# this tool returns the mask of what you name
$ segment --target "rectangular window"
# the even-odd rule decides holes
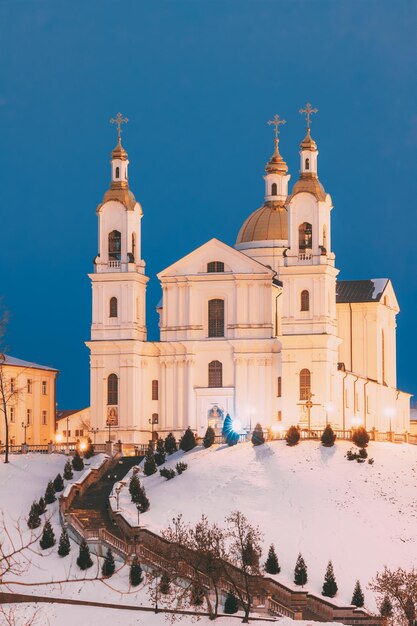
[[[280,375],[277,379],[277,397],[281,397],[282,395],[282,378]]]
[[[13,423],[15,422],[15,411],[14,407],[11,407],[10,410],[10,422]]]
[[[158,380],[152,380],[152,400],[158,400],[159,398],[159,387]]]
[[[208,302],[208,337],[224,337],[224,300],[220,299],[213,299]]]
[[[32,421],[32,411],[31,409],[27,409],[27,425],[30,425]]]
[[[224,263],[219,261],[212,261],[214,262],[209,262],[207,265],[207,272],[210,273],[223,273],[224,271]]]
[[[31,379],[27,379],[27,393],[32,393],[32,381]]]
[[[282,420],[282,411],[278,411],[277,416],[278,423],[279,422],[283,421]]]
[[[43,410],[42,413],[42,425],[47,425],[47,411]]]
[[[67,430],[63,430],[63,437],[66,437],[67,432],[65,431]]]
[[[15,391],[15,378],[11,378],[10,381],[10,389],[11,393],[14,393]]]
[[[47,395],[47,381],[42,381],[42,395]]]

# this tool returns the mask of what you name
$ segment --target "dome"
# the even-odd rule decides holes
[[[119,139],[118,143],[112,152],[112,159],[119,159],[124,161],[127,160],[128,155],[126,151],[122,145],[120,139]]]
[[[108,190],[104,195],[102,203],[98,206],[97,211],[101,210],[100,209],[106,202],[115,201],[119,202],[124,205],[127,210],[133,211],[137,203],[134,194],[127,188],[112,188]],[[142,209],[141,212],[142,215]]]
[[[237,239],[236,244],[258,241],[273,240],[288,240],[288,219],[287,210],[283,204],[278,202],[266,202],[263,206],[258,209],[247,218],[240,230]]]

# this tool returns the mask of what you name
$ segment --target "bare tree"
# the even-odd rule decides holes
[[[24,615],[22,613],[23,609],[21,604],[17,606],[12,604],[8,606],[0,605],[0,618],[2,618],[1,624],[5,626],[39,626],[49,624],[49,619],[46,623],[42,610],[40,608],[36,609],[30,609],[28,614]]]
[[[404,626],[417,626],[417,570],[413,568],[410,572],[400,568],[392,571],[385,567],[382,573],[378,573],[369,585],[372,590],[378,594],[380,602],[387,596],[392,603],[394,624]]]

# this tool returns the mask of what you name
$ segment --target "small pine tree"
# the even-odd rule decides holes
[[[138,557],[135,555],[132,560],[130,568],[129,577],[130,583],[133,587],[137,586],[141,583],[143,578],[142,569],[138,560]]]
[[[333,446],[336,439],[336,435],[333,430],[330,424],[327,424],[325,428],[321,437],[321,441],[323,446],[327,447],[331,447]]]
[[[61,474],[57,474],[53,482],[53,487],[54,485],[55,492],[59,492],[63,491],[64,487],[64,483]]]
[[[135,503],[139,502],[140,482],[138,477],[135,473],[132,477],[129,484],[129,492],[131,496],[131,501]]]
[[[114,559],[113,554],[110,548],[108,548],[107,551],[102,567],[102,574],[103,576],[108,578],[112,576],[115,570],[115,563]]]
[[[180,449],[184,451],[185,452],[187,452],[193,449],[196,445],[196,440],[195,436],[190,427],[188,427],[181,438],[180,443]]]
[[[177,444],[175,436],[171,433],[169,433],[165,439],[165,450],[168,455],[170,455],[176,452],[177,450]]]
[[[175,466],[175,468],[177,472],[178,475],[180,475],[185,471],[188,469],[188,464],[183,462],[177,462]]]
[[[236,597],[235,596],[232,592],[228,592],[225,602],[224,607],[224,613],[227,614],[233,614],[237,612],[239,608],[238,602]]]
[[[252,434],[251,441],[254,446],[261,445],[265,442],[264,434],[263,431],[262,426],[258,423],[257,423]]]
[[[385,595],[379,608],[380,608],[380,616],[388,618],[393,616],[393,608],[392,604],[388,595]]]
[[[332,598],[336,595],[338,588],[335,578],[334,573],[333,566],[331,561],[329,561],[325,575],[322,591],[322,595],[328,597]]]
[[[366,430],[363,426],[361,426],[356,429],[353,432],[352,436],[352,440],[358,447],[363,448],[367,447],[368,444],[370,439],[369,435]]]
[[[63,476],[65,480],[71,480],[73,477],[73,472],[71,463],[68,459],[67,461],[64,468]]]
[[[203,440],[203,444],[204,448],[208,448],[212,446],[214,444],[215,440],[215,433],[214,429],[210,426],[208,426]]]
[[[50,504],[56,501],[55,492],[54,486],[52,481],[49,481],[45,492],[45,496],[44,499],[46,504]]]
[[[355,586],[353,593],[351,604],[356,606],[357,607],[363,607],[364,605],[364,595],[361,588],[359,580],[357,580]]]
[[[80,471],[84,469],[84,463],[77,449],[72,460],[72,466],[75,471]]]
[[[175,470],[165,467],[164,467],[159,470],[161,476],[169,480],[173,479],[176,475],[176,474]]]
[[[42,536],[40,540],[40,547],[44,550],[53,546],[56,542],[54,532],[51,525],[49,521],[46,521],[44,525]]]
[[[150,503],[148,497],[147,499],[145,488],[141,485],[139,485],[139,490],[137,502],[140,505],[139,508],[140,513],[144,513],[149,510],[150,506]]]
[[[307,582],[308,578],[307,573],[307,567],[301,553],[298,556],[294,572],[294,583],[299,586],[304,586]]]
[[[87,542],[83,538],[79,547],[79,555],[77,559],[77,564],[81,570],[85,570],[89,568],[93,565],[93,561],[92,561],[89,548]]]
[[[194,583],[192,586],[191,590],[190,601],[192,605],[196,606],[200,606],[203,604],[204,600],[204,591],[200,583]]]
[[[69,538],[66,529],[63,529],[60,537],[58,549],[58,555],[62,557],[67,556],[69,553],[71,548]]]
[[[27,522],[29,528],[31,529],[35,529],[39,527],[41,523],[40,515],[39,506],[38,502],[34,501],[33,500],[29,514]]]
[[[42,515],[46,510],[46,505],[44,497],[41,496],[38,502],[38,507],[39,515]]]
[[[255,550],[252,542],[250,538],[248,538],[243,548],[242,553],[242,560],[244,565],[252,567],[257,565],[259,561],[259,555]]]
[[[165,463],[166,457],[165,447],[163,439],[159,438],[157,442],[157,445],[155,455],[155,459],[157,466],[161,466]]]
[[[232,420],[229,414],[227,414],[223,422],[222,435],[228,445],[232,446],[237,444],[239,440],[239,434],[233,430],[233,425]]]
[[[164,595],[168,595],[170,593],[171,587],[171,582],[169,576],[165,573],[163,573],[159,584],[159,589],[160,593]]]
[[[271,574],[276,574],[280,573],[280,568],[277,556],[275,550],[274,546],[272,543],[269,550],[267,559],[265,563],[265,569],[266,573]]]
[[[288,446],[292,446],[297,445],[300,439],[300,431],[298,427],[294,426],[290,426],[288,430],[285,438]]]
[[[157,472],[157,467],[154,454],[153,447],[152,443],[150,443],[147,450],[145,457],[144,468],[144,472],[146,476],[149,476]]]
[[[84,458],[88,459],[95,455],[94,447],[92,441],[90,437],[88,437],[87,442],[87,446],[84,452]]]

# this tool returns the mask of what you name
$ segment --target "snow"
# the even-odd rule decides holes
[[[140,476],[151,504],[150,510],[141,516],[141,525],[160,534],[177,514],[182,513],[185,521],[193,523],[204,513],[212,521],[223,522],[227,514],[236,509],[241,510],[251,523],[258,525],[264,534],[263,555],[265,560],[270,542],[275,544],[281,568],[277,579],[294,588],[292,578],[297,555],[301,551],[308,567],[308,591],[320,595],[327,563],[332,560],[339,589],[334,603],[349,605],[356,580],[360,578],[368,609],[376,610],[374,598],[366,585],[383,566],[411,568],[416,563],[417,551],[416,521],[417,515],[417,446],[371,442],[368,447],[369,456],[375,459],[374,465],[346,461],[345,453],[352,446],[347,442],[339,442],[332,448],[325,448],[317,442],[305,441],[295,447],[288,447],[282,440],[256,447],[249,444],[240,444],[233,447],[217,446],[207,449],[198,448],[186,454],[180,452],[168,458],[166,465],[173,468],[180,457],[189,464],[186,472],[168,482],[157,474],[150,477]],[[136,525],[136,508],[130,501],[127,484],[120,494],[120,506],[125,517],[132,525]]]

